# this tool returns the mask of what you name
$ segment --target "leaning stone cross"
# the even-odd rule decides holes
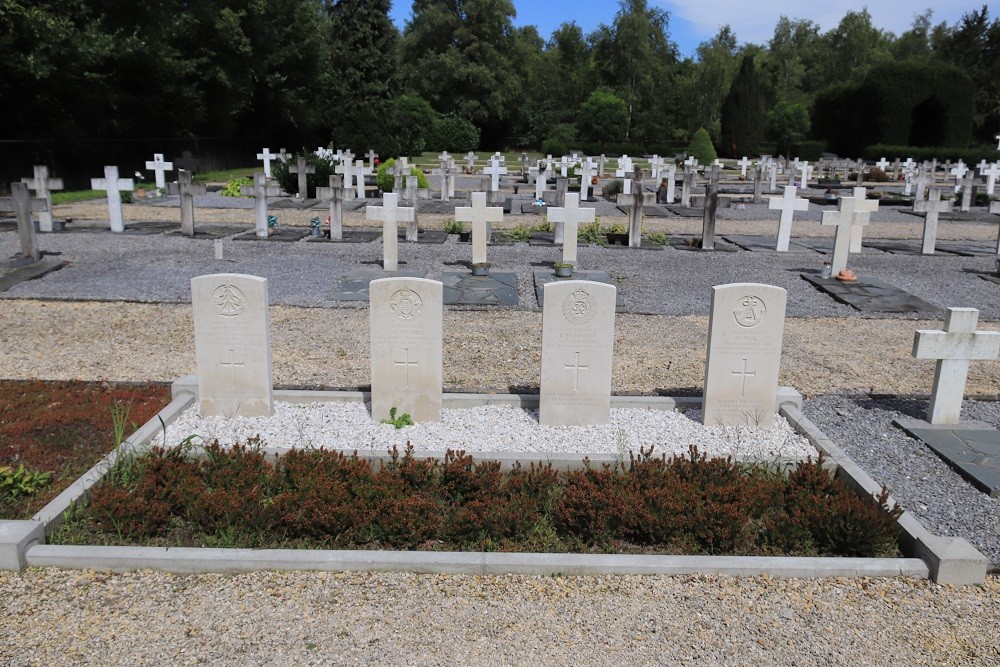
[[[976,308],[948,308],[944,330],[916,330],[912,354],[916,359],[936,359],[936,366],[928,415],[931,424],[958,424],[970,360],[996,360],[1000,354],[1000,332],[976,331],[979,312]]]

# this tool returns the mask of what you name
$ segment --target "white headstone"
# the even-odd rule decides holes
[[[121,204],[121,190],[132,191],[134,184],[133,179],[122,179],[118,177],[118,166],[104,166],[105,177],[101,179],[91,179],[91,188],[95,190],[105,190],[107,194],[110,227],[113,232],[123,232],[125,228],[125,222],[123,218]]]
[[[544,293],[539,424],[547,426],[604,424],[609,420],[613,353],[616,288],[609,284],[577,280],[546,283]]]
[[[412,222],[415,210],[411,207],[398,207],[398,195],[394,193],[383,193],[383,206],[366,206],[366,219],[383,222],[383,269],[389,271],[396,271],[398,267],[398,249],[397,228],[398,222]]]
[[[787,291],[775,286],[749,283],[713,286],[712,293],[704,389],[703,424],[710,425],[771,427],[777,407],[776,401]]]
[[[154,154],[153,160],[145,163],[146,169],[154,171],[155,183],[157,188],[162,189],[166,188],[165,171],[173,170],[173,163],[165,161],[163,154]]]
[[[239,274],[214,274],[192,278],[191,284],[200,408],[201,416],[247,417],[272,415],[272,374],[269,323],[268,282],[265,278]]]
[[[807,211],[809,206],[809,200],[801,198],[796,198],[796,186],[785,186],[783,198],[773,197],[769,199],[768,209],[781,211],[776,247],[776,251],[783,252],[788,251],[794,211]]]
[[[979,312],[976,308],[948,308],[944,330],[916,330],[912,354],[916,359],[933,359],[937,360],[928,416],[931,424],[956,424],[960,422],[960,414],[970,360],[996,360],[1000,354],[1000,332],[984,332],[976,331]]]
[[[420,278],[386,278],[372,281],[369,286],[370,310],[372,417],[377,421],[389,418],[391,409],[396,407],[396,415],[409,414],[415,423],[440,421],[442,396],[443,286],[441,282]]]

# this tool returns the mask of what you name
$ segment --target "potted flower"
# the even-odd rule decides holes
[[[623,223],[619,222],[615,222],[607,231],[605,235],[609,244],[613,245],[615,244],[628,245],[628,233]]]
[[[310,220],[310,226],[311,236],[316,237],[321,236],[321,222],[319,217],[315,217]]]
[[[557,262],[553,264],[554,273],[556,277],[571,277],[574,269],[574,264],[566,262]]]

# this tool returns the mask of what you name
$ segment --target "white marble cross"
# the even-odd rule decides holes
[[[245,196],[251,196],[255,198],[255,233],[258,238],[268,238],[268,216],[267,197],[280,195],[280,188],[276,186],[267,186],[266,182],[267,178],[263,172],[254,172],[253,177],[253,185],[242,186],[241,193]]]
[[[982,175],[986,177],[987,181],[986,186],[986,191],[987,195],[993,196],[998,177],[1000,174],[1000,161],[998,161],[981,170]]]
[[[503,218],[503,207],[487,207],[487,194],[483,192],[472,192],[471,197],[471,207],[455,207],[455,220],[461,222],[470,222],[472,227],[473,265],[487,262],[487,247],[490,236],[490,222],[501,222]]]
[[[675,195],[675,181],[677,166],[675,162],[672,159],[667,165],[667,173],[666,177],[667,181],[667,188],[666,193],[667,203],[673,203]]]
[[[577,240],[579,225],[583,223],[591,223],[595,221],[595,208],[580,208],[580,194],[575,192],[566,192],[565,207],[548,209],[548,219],[553,222],[563,224],[563,250],[562,263],[576,264],[577,259]]]
[[[862,251],[863,228],[870,223],[870,215],[879,209],[879,201],[867,199],[867,189],[863,187],[854,187],[852,197],[843,197],[842,200],[846,199],[845,207],[853,212],[855,216],[855,220],[851,230],[851,241],[850,252],[857,253]]]
[[[354,170],[356,193],[356,197],[359,199],[366,199],[366,194],[365,177],[373,174],[374,170],[370,167],[365,165],[364,160],[355,160],[354,165]]]
[[[545,161],[545,170],[538,169],[538,171],[535,183],[536,187],[535,192],[535,197],[536,201],[542,200],[544,192],[546,189],[548,179],[553,175],[551,161]]]
[[[356,196],[363,199],[363,192],[359,197],[356,193],[354,182],[355,175],[357,174],[354,164],[350,161],[344,160],[335,167],[334,171],[343,177],[343,188],[346,195],[345,199],[350,199]],[[363,175],[359,177],[363,184]]]
[[[308,191],[307,186],[307,174],[312,174],[316,172],[316,165],[306,165],[306,160],[304,156],[299,156],[295,164],[288,168],[289,173],[297,174],[298,178],[297,184],[298,188],[297,196],[303,199],[307,198]]]
[[[651,177],[654,181],[660,178],[661,169],[664,167],[664,159],[655,153],[650,160],[650,167]]]
[[[836,226],[834,246],[831,262],[831,272],[834,277],[843,269],[847,268],[847,264],[849,257],[852,226],[856,224],[866,224],[868,216],[858,217],[853,209],[853,198],[841,198],[838,211],[823,211],[821,224],[825,226]]]
[[[745,178],[747,174],[747,169],[752,163],[747,156],[743,156],[741,160],[737,162],[737,166],[739,166],[741,173],[741,177]]]
[[[467,169],[469,173],[473,173],[475,166],[476,155],[474,151],[469,151],[465,157],[466,159]]]
[[[1000,354],[1000,333],[989,331],[976,331],[979,312],[976,308],[947,308],[944,330],[916,330],[912,354],[916,359],[936,359],[936,367],[928,414],[928,420],[933,424],[958,424],[970,360],[996,360]]]
[[[370,169],[374,170],[376,166],[375,161],[380,155],[370,148],[366,155],[368,157],[369,163],[368,165]]]
[[[387,271],[398,271],[398,230],[397,226],[399,222],[412,222],[414,215],[414,207],[398,207],[398,193],[383,193],[383,206],[366,206],[366,219],[383,222],[383,269]]]
[[[98,190],[105,190],[107,194],[110,227],[113,232],[124,232],[125,228],[121,205],[121,190],[132,191],[135,182],[131,179],[118,178],[118,166],[104,166],[105,178],[91,179],[91,189]]]
[[[886,171],[889,165],[889,161],[883,156],[879,161],[875,163],[875,166],[884,172]]]
[[[768,209],[781,211],[777,238],[776,251],[783,252],[788,250],[793,219],[794,211],[807,211],[809,206],[809,200],[801,198],[796,198],[796,186],[784,186],[784,196],[780,198],[776,197],[769,198]]]
[[[264,147],[262,151],[256,155],[256,159],[263,161],[264,173],[267,178],[271,178],[272,174],[271,169],[271,162],[279,158],[278,156],[270,152],[268,147]],[[149,168],[149,163],[147,163],[147,168]]]
[[[588,191],[590,187],[594,172],[594,165],[591,157],[586,157],[580,164],[580,171],[581,199],[586,200]]]
[[[802,174],[802,181],[801,186],[806,189],[808,181],[811,176],[811,172],[813,171],[813,167],[806,160],[798,165],[798,169]]]
[[[940,200],[941,190],[937,186],[929,189],[928,199],[914,202],[914,211],[925,213],[921,254],[934,255],[939,217],[940,212],[949,212],[953,209],[951,199]]]
[[[633,172],[633,164],[631,158],[624,154],[618,161],[618,166],[614,175],[617,177],[623,178],[623,188],[622,192],[625,194],[632,194],[631,183]]]
[[[696,170],[698,168],[699,164],[698,160],[692,155],[685,159],[683,163],[686,167],[687,166],[691,167]]]
[[[173,163],[165,161],[163,154],[154,154],[152,161],[146,161],[145,164],[146,169],[154,171],[154,175],[156,187],[162,190],[166,187],[165,175],[165,171],[173,170]]]
[[[342,151],[338,150],[338,157],[342,162],[346,162],[353,163],[355,156],[350,149],[346,149]]]
[[[505,175],[509,172],[506,167],[501,165],[498,159],[494,156],[491,160],[490,166],[483,169],[483,174],[491,176],[490,185],[490,190],[493,194],[499,191],[500,175]]]
[[[33,178],[22,178],[21,182],[35,192],[35,196],[46,201],[45,210],[37,212],[39,231],[44,232],[53,232],[51,190],[64,190],[64,185],[62,179],[50,178],[48,174],[48,167],[44,165],[33,165]]]
[[[316,194],[318,199],[325,199],[329,200],[329,213],[330,235],[331,240],[343,240],[343,202],[345,189],[343,187],[343,177],[340,175],[329,175],[329,187],[317,187]]]
[[[969,170],[962,160],[959,160],[948,172],[955,177],[955,192],[958,192],[961,186],[960,182],[965,175]]]

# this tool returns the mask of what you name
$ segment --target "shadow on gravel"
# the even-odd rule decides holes
[[[897,396],[882,394],[875,394],[868,396],[860,396],[853,399],[858,406],[867,409],[875,409],[898,412],[905,416],[918,419],[926,419],[928,407],[928,398]]]

